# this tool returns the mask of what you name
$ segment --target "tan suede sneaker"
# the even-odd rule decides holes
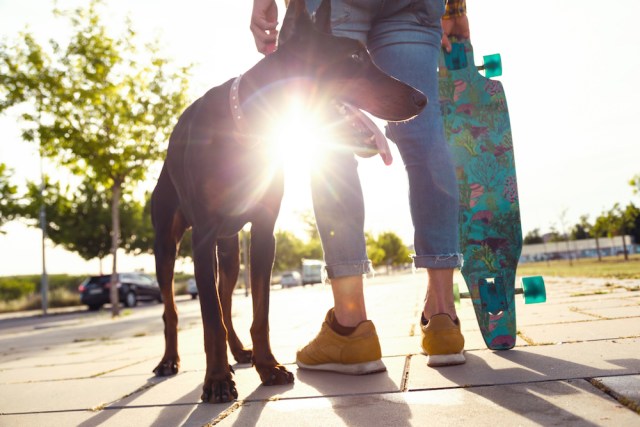
[[[466,360],[464,356],[464,338],[461,332],[461,326],[458,318],[455,323],[448,314],[436,314],[425,324],[421,320],[422,340],[422,348],[424,353],[428,356],[427,361],[427,366],[443,366],[463,364]]]
[[[375,327],[372,322],[368,320],[360,323],[352,334],[345,336],[339,335],[330,328],[329,323],[334,309],[330,309],[318,335],[308,344],[297,352],[296,363],[299,367],[304,369],[328,371],[353,375],[362,375],[386,371],[386,367],[381,360],[381,349]]]

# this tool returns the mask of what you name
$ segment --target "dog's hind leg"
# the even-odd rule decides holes
[[[218,239],[217,246],[218,268],[218,290],[223,316],[224,323],[227,330],[227,338],[231,352],[238,363],[251,363],[252,351],[245,348],[235,332],[232,321],[232,295],[238,279],[240,266],[240,255],[238,235],[230,237]]]
[[[178,197],[174,187],[165,169],[163,169],[157,185],[153,192],[151,212],[155,235],[154,250],[157,280],[161,291],[164,307],[163,319],[164,323],[165,347],[165,352],[160,362],[153,371],[158,376],[175,375],[179,370],[180,362],[178,351],[177,330],[178,318],[174,295],[174,270],[176,257],[180,241],[188,225],[179,209]]]
[[[195,276],[199,297],[204,333],[204,344],[206,356],[206,372],[201,399],[206,402],[215,403],[228,402],[238,397],[228,361],[227,350],[227,332],[223,320],[219,296],[216,286],[217,262],[214,252],[217,234],[214,227],[196,224],[193,228],[192,239]]]

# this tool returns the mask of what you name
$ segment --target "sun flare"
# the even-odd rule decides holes
[[[321,147],[332,142],[330,133],[319,112],[307,109],[299,99],[293,99],[286,111],[281,114],[281,118],[274,124],[271,139],[274,145],[273,154],[277,160],[283,164],[286,170],[301,172],[308,172],[314,162],[318,161]]]

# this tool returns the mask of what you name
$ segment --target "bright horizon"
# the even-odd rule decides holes
[[[586,213],[591,221],[615,204],[640,203],[640,196],[634,196],[627,182],[639,172],[640,142],[634,127],[640,110],[636,99],[640,93],[640,56],[631,32],[640,13],[640,3],[633,0],[617,1],[614,7],[603,7],[601,2],[572,0],[560,2],[514,3],[507,0],[467,0],[472,39],[478,64],[483,54],[502,53],[504,75],[499,78],[504,84],[510,111],[518,178],[523,234],[537,228],[543,233],[562,226],[562,213],[567,226],[572,226]],[[196,63],[192,76],[191,92],[194,99],[206,90],[244,72],[260,59],[248,28],[252,2],[232,0],[185,0],[179,4],[165,0],[128,2],[123,0],[106,0],[105,21],[118,27],[128,12],[142,40],[149,40],[158,33],[167,53],[179,64]],[[359,168],[366,202],[366,230],[374,232],[394,231],[408,244],[412,244],[413,234],[408,208],[406,174],[395,146],[391,143],[395,162],[387,168],[379,158],[361,159]],[[42,45],[50,38],[60,39],[66,32],[65,21],[51,18],[52,2],[0,0],[0,36],[14,39],[27,23]],[[41,273],[40,232],[14,221],[2,228],[7,233],[0,236],[0,276]],[[0,160],[17,173],[12,182],[20,185],[24,179],[39,181],[39,163],[35,147],[21,140],[15,115],[5,115],[0,118]],[[301,168],[289,168],[281,214],[276,227],[302,234],[299,212],[311,210],[308,179]],[[99,268],[98,260],[88,262],[49,243],[47,247],[47,269],[49,273],[96,274]],[[118,264],[121,271],[139,269],[153,271],[152,256],[134,257],[118,254]],[[78,0],[58,0],[61,9],[89,3]],[[144,186],[152,188],[156,178],[154,174]],[[111,262],[108,256],[102,266],[110,272]],[[56,174],[51,165],[45,164],[45,173]],[[190,272],[190,263],[176,266]],[[278,1],[281,17],[284,10],[283,1]]]

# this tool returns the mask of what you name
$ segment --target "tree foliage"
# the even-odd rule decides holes
[[[537,244],[545,242],[540,234],[540,230],[537,228],[527,233],[523,240],[524,245],[525,244]]]
[[[387,231],[378,235],[376,239],[369,240],[367,247],[369,252],[369,256],[374,266],[383,264],[388,265],[403,265],[411,262],[409,250],[398,235],[391,231]]]
[[[46,47],[39,44],[31,34],[24,32],[12,46],[0,42],[0,113],[17,105],[24,105],[22,136],[24,140],[38,143],[41,154],[74,173],[110,190],[112,232],[113,281],[117,270],[116,256],[120,243],[121,227],[119,215],[122,195],[145,178],[151,164],[161,159],[176,117],[186,106],[188,67],[172,67],[169,60],[161,56],[158,41],[141,47],[130,20],[123,34],[113,36],[101,19],[99,9],[105,5],[99,0],[91,0],[88,6],[69,11],[53,11],[56,16],[68,20],[73,34],[66,45],[51,39]],[[112,299],[117,302],[116,286],[112,286]],[[114,303],[114,316],[118,312]]]
[[[23,199],[24,204],[21,208],[22,216],[32,221],[34,226],[38,226],[40,207],[45,204],[46,234],[50,240],[87,260],[95,258],[102,259],[111,252],[111,201],[104,188],[90,181],[86,180],[75,188],[51,182],[46,177],[43,192],[39,184],[28,183],[27,192]],[[126,194],[119,208],[122,228],[122,248],[129,253],[137,254],[150,251],[153,234],[144,205]]]
[[[10,178],[12,174],[10,169],[7,168],[5,164],[0,163],[0,233],[2,233],[1,228],[5,223],[11,221],[18,213],[18,200],[17,187],[11,183]]]

